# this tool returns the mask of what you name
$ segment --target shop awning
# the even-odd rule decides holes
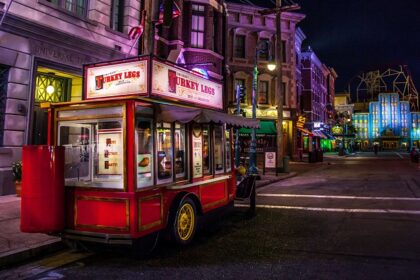
[[[314,137],[319,137],[325,139],[327,139],[327,137],[320,131],[313,130],[315,131],[312,132]]]
[[[312,132],[306,129],[302,128],[298,128],[300,127],[296,128],[303,133],[305,134],[309,134],[307,135],[311,136],[314,134]]]
[[[193,121],[197,123],[208,123],[225,124],[230,125],[235,127],[256,128],[260,126],[259,120],[248,119],[240,116],[231,115],[224,113],[216,111],[205,109],[196,108],[180,107],[172,105],[166,105],[160,104],[158,109],[157,116],[157,122],[172,122],[177,121],[183,123],[187,123]]]
[[[257,129],[256,132],[257,135],[276,135],[277,133],[276,127],[274,122],[270,121],[260,121],[260,128]],[[252,130],[249,128],[241,128],[239,131],[240,134],[251,134]]]

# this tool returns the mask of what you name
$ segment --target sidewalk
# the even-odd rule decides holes
[[[259,188],[276,182],[293,177],[297,175],[297,172],[292,172],[288,173],[279,173],[277,176],[273,175],[261,175],[261,180],[257,180],[256,183],[256,187]]]
[[[56,251],[60,249],[64,246],[59,238],[50,236],[45,234],[23,233],[20,230],[20,198],[15,195],[7,195],[5,196],[0,196],[0,269],[8,265],[17,263],[37,255],[44,254]]]

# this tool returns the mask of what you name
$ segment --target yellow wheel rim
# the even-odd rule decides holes
[[[177,229],[178,235],[181,240],[186,241],[192,236],[195,224],[195,215],[194,210],[191,204],[185,203],[187,204],[182,205],[179,212],[177,225]]]

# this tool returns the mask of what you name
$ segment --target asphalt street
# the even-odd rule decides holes
[[[301,169],[298,176],[258,189],[257,198],[257,215],[250,219],[244,217],[245,205],[237,204],[233,213],[219,222],[213,230],[201,232],[191,246],[181,248],[162,241],[153,255],[143,259],[135,258],[124,252],[104,252],[91,255],[60,267],[52,268],[29,279],[259,279],[420,279],[420,171],[417,164],[410,163],[405,153],[383,152],[376,156],[371,153],[350,155],[349,157],[326,157],[323,164],[312,165],[304,164],[291,165],[291,169]]]

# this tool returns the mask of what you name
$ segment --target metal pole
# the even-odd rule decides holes
[[[256,102],[258,75],[258,67],[257,63],[258,57],[258,45],[257,43],[255,55],[253,74],[252,93],[252,119],[256,120]],[[252,127],[251,134],[251,140],[250,151],[249,156],[250,154],[250,163],[249,174],[252,175],[258,175],[258,171],[256,165],[256,129]]]
[[[3,14],[1,19],[0,20],[0,26],[1,26],[8,12],[10,7],[12,4],[12,2],[15,0],[10,0],[10,1],[6,9]]]
[[[276,89],[277,97],[277,159],[276,159],[278,171],[281,172],[283,168],[283,126],[283,106],[284,94],[282,91],[283,84],[282,83],[282,51],[281,28],[281,10],[282,0],[276,0],[276,63],[278,68],[277,73],[277,91]]]
[[[239,166],[240,156],[240,149],[239,134],[239,130],[237,127],[236,131],[235,148],[235,167],[237,167]],[[239,115],[240,115],[240,93],[241,89],[239,83],[236,87],[236,114]]]

